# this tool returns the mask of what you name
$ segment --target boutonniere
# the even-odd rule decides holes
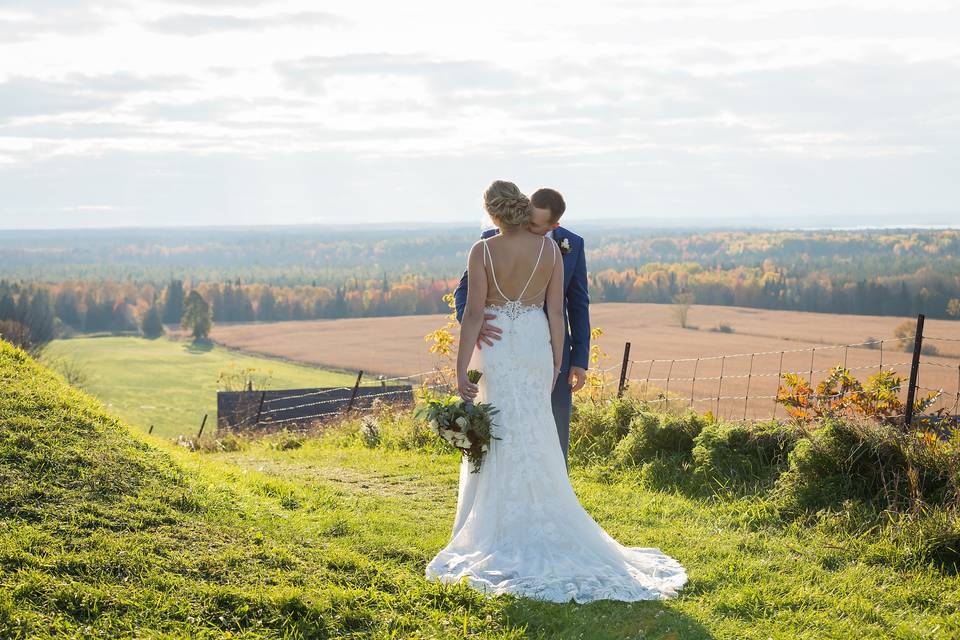
[[[557,241],[559,247],[562,255],[566,255],[571,251],[571,247],[570,243],[569,238],[564,238],[561,240]]]

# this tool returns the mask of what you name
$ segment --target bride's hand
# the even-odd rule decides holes
[[[479,389],[477,384],[470,382],[467,376],[466,371],[462,374],[458,375],[457,386],[459,395],[466,401],[472,401],[476,398]]]
[[[553,377],[553,382],[551,386],[551,393],[555,388],[559,377],[560,371],[560,367],[555,366],[554,368]]]

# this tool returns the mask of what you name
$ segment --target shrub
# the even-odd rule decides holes
[[[669,490],[683,486],[690,488],[691,476],[689,459],[683,454],[673,453],[671,454],[661,454],[656,457],[641,464],[638,471],[638,478],[641,485],[647,488],[655,490]]]
[[[917,559],[923,562],[933,562],[951,570],[956,573],[960,567],[960,516],[955,509],[935,509],[928,513],[922,518],[918,518],[913,521],[913,530],[908,530],[909,538],[918,542],[915,554]]]
[[[753,424],[708,423],[695,439],[692,455],[695,474],[703,481],[731,482],[742,484],[769,479],[786,465],[788,455],[799,439],[800,431],[793,426],[773,421]]]
[[[660,414],[647,411],[643,411],[634,416],[630,423],[629,431],[617,445],[613,453],[614,462],[619,466],[628,466],[651,460],[661,454],[678,454],[685,459],[690,458],[694,444],[694,440],[708,423],[707,418],[691,412],[678,415],[670,414]]]
[[[607,457],[621,439],[629,432],[631,422],[634,417],[646,409],[646,404],[638,400],[630,398],[615,398],[605,402],[584,402],[575,404],[570,427],[570,453],[575,459],[585,461]]]
[[[366,416],[361,419],[359,431],[360,437],[364,445],[370,448],[374,448],[380,444],[380,433],[379,424],[376,418],[372,416]]]
[[[282,430],[269,436],[267,445],[270,449],[282,451],[297,449],[302,447],[306,439],[304,435],[290,432],[286,429]]]
[[[861,500],[875,508],[896,511],[919,507],[923,504],[946,504],[957,499],[960,492],[956,470],[958,453],[956,447],[931,443],[928,438],[918,438],[916,433],[904,434],[894,426],[846,419],[827,419],[807,438],[801,439],[789,455],[789,469],[778,478],[774,493],[788,512],[799,513],[812,511],[841,503],[845,499]]]

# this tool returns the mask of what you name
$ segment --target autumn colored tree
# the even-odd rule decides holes
[[[949,301],[947,308],[947,312],[950,317],[956,318],[960,317],[960,299],[954,298]]]
[[[694,297],[692,293],[686,292],[680,292],[673,297],[673,310],[674,316],[682,328],[687,328],[689,310],[694,302]]]

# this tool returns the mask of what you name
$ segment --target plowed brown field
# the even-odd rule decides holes
[[[672,305],[606,303],[591,306],[592,325],[605,331],[598,344],[609,356],[601,366],[616,367],[609,375],[618,376],[625,341],[631,341],[630,392],[642,394],[648,383],[651,397],[667,390],[672,405],[692,404],[701,411],[719,409],[721,414],[730,417],[773,415],[773,399],[782,362],[782,371],[796,371],[819,381],[830,367],[846,362],[861,381],[884,365],[908,377],[910,356],[893,338],[894,327],[909,318],[808,313],[714,306],[692,306],[687,323],[698,328],[682,329],[677,323]],[[335,368],[405,376],[430,369],[434,362],[423,336],[446,323],[443,315],[216,325],[210,337],[227,347]],[[923,355],[919,383],[922,387],[945,390],[939,406],[954,406],[960,381],[960,321],[926,320],[925,343],[939,350],[937,355]],[[883,344],[845,348],[836,346],[884,339]],[[721,324],[729,325],[734,333],[710,331]]]

